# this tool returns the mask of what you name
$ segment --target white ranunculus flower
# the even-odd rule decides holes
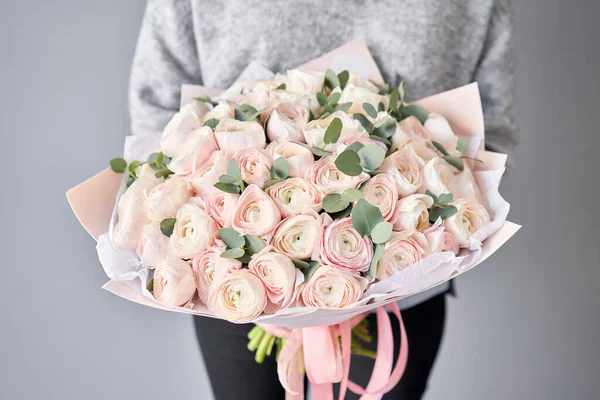
[[[409,230],[423,232],[430,226],[428,209],[433,205],[433,200],[430,196],[423,194],[414,194],[403,198],[398,202],[393,222],[393,228],[397,231],[402,231]]]
[[[312,214],[308,213],[285,218],[274,229],[270,244],[279,252],[285,254],[291,258],[302,259],[309,259],[317,248],[323,233],[323,224],[317,213]]]
[[[307,144],[312,147],[322,148],[327,151],[332,151],[336,148],[336,143],[333,143],[325,145],[324,140],[324,136],[327,129],[333,120],[338,117],[342,124],[342,129],[338,142],[349,138],[358,137],[368,137],[368,134],[359,121],[354,119],[349,115],[342,111],[337,111],[323,119],[317,119],[310,122],[303,128],[304,137]]]
[[[288,175],[291,177],[304,177],[308,169],[314,162],[314,157],[311,151],[304,146],[297,143],[286,141],[280,142],[271,142],[266,149],[270,154],[274,162],[277,158],[282,157],[286,159],[288,166]]]
[[[142,266],[148,268],[154,268],[166,260],[169,240],[168,237],[163,234],[160,228],[160,224],[157,222],[153,222],[148,224],[144,227],[141,239],[136,251],[137,254],[140,258]]]
[[[324,74],[317,72],[307,72],[296,69],[292,69],[287,71],[285,82],[286,84],[286,91],[299,94],[315,94],[323,89],[324,79]]]
[[[226,119],[234,119],[234,110],[226,101],[221,101],[211,110],[207,112],[202,119],[202,123],[214,118],[220,121]]]
[[[160,142],[161,148],[166,155],[171,156],[175,155],[189,134],[202,126],[203,118],[207,111],[204,102],[192,101],[181,108],[179,112],[174,115],[163,131]]]
[[[238,269],[230,272],[222,279],[210,288],[207,304],[208,307],[217,317],[222,318],[234,323],[243,323],[251,321],[261,315],[267,306],[267,293],[264,285],[260,278],[253,272],[248,269]]]
[[[428,190],[437,196],[443,193],[454,193],[455,180],[455,176],[450,165],[440,157],[436,157],[428,162],[425,166],[423,171],[424,179],[424,189]]]
[[[213,153],[210,158],[193,173],[190,177],[190,181],[194,191],[200,195],[205,195],[210,192],[218,189],[214,188],[215,183],[219,182],[219,177],[227,174],[227,166],[233,155],[232,153],[220,150]]]
[[[208,213],[196,203],[196,199],[192,198],[189,203],[182,206],[177,213],[176,220],[173,232],[170,238],[170,250],[173,255],[182,258],[191,258],[195,257],[208,248],[213,245],[217,231],[218,225]]]
[[[406,147],[398,150],[387,157],[377,171],[386,172],[395,179],[397,185],[399,196],[407,196],[416,192],[423,184],[423,160],[410,148]]]
[[[341,98],[339,102],[341,104],[351,102],[352,106],[346,111],[349,114],[359,113],[367,116],[363,106],[364,103],[370,103],[377,111],[379,103],[383,103],[386,109],[388,108],[389,100],[387,96],[383,96],[366,88],[358,86],[347,85],[342,92]]]
[[[168,164],[168,168],[177,174],[181,175],[185,175],[194,171],[206,162],[209,158],[218,148],[212,129],[206,126],[197,129],[191,132],[178,150],[176,151],[174,156]]]
[[[187,202],[192,195],[192,189],[188,178],[184,176],[173,175],[164,182],[156,186],[149,194],[146,203],[147,215],[153,221],[160,222],[165,219],[174,217],[181,206]]]
[[[117,208],[118,221],[114,227],[111,237],[112,243],[118,248],[131,251],[135,251],[139,244],[142,236],[142,232],[145,225],[150,222],[146,214],[145,202],[149,194],[155,186],[159,185],[163,180],[155,177],[155,172],[148,164],[144,164],[137,170],[138,179],[136,179],[118,201]]]
[[[288,140],[293,141],[304,142],[304,136],[302,130],[309,120],[308,108],[298,104],[290,102],[286,102],[275,105],[270,113],[266,126],[267,136],[271,142]]]
[[[268,187],[265,191],[273,200],[277,205],[283,217],[300,214],[306,209],[311,209],[318,212],[322,209],[323,194],[319,188],[309,181],[303,178],[296,177],[287,179]]]
[[[424,128],[419,119],[413,116],[411,116],[400,121],[399,126],[402,131],[410,137],[413,138],[415,137],[427,140],[432,140],[431,135],[428,130]]]
[[[442,144],[448,151],[456,149],[458,138],[454,133],[447,120],[442,115],[431,112],[428,118],[425,122],[424,127],[429,133],[432,140],[436,141]]]
[[[491,221],[489,214],[483,205],[472,199],[465,198],[452,201],[450,204],[457,208],[457,213],[444,221],[447,231],[454,236],[460,247],[468,247],[472,235]]]
[[[158,302],[176,306],[182,306],[189,302],[193,297],[196,291],[196,286],[194,280],[191,266],[186,262],[181,260],[173,259],[159,265],[155,270],[153,281],[153,295]]]

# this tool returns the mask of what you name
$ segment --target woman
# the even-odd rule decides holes
[[[515,143],[513,109],[514,72],[512,19],[509,0],[383,0],[379,1],[317,0],[266,1],[256,0],[203,1],[197,0],[150,0],[147,6],[136,51],[131,77],[130,106],[133,133],[160,131],[178,109],[181,84],[199,84],[210,87],[228,88],[252,59],[273,71],[284,71],[317,57],[354,39],[364,39],[372,52],[385,80],[395,86],[402,78],[407,84],[409,101],[477,81],[481,92],[486,126],[486,144],[491,150],[509,153]],[[195,318],[197,334],[216,399],[283,399],[284,392],[277,379],[276,365],[271,357],[261,365],[254,364],[253,355],[246,348],[249,327],[206,318]],[[432,292],[426,292],[400,304],[409,339],[409,356],[407,369],[400,383],[383,398],[408,400],[421,398],[441,341],[445,316],[445,294],[451,291],[450,285],[441,285]],[[368,381],[373,364],[372,360],[353,356],[350,379],[363,385]],[[375,335],[376,323],[371,315],[371,329]]]

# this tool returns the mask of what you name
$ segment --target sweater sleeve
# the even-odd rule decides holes
[[[201,84],[201,77],[199,61],[194,35],[191,2],[187,0],[148,0],[134,56],[129,87],[129,106],[132,134],[161,131],[178,109],[182,84]]]
[[[485,124],[485,136],[486,146],[489,150],[508,154],[512,160],[513,151],[517,143],[515,117],[514,113],[515,105],[515,57],[514,44],[513,17],[510,0],[495,0],[491,14],[487,37],[475,74],[475,79],[478,83],[480,88]]]

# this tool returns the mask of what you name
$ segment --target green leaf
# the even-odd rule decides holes
[[[375,118],[377,117],[377,111],[373,105],[365,102],[362,106],[364,110],[370,117]]]
[[[423,125],[428,118],[430,113],[430,112],[422,107],[414,105],[405,106],[400,108],[400,111],[404,118],[411,116],[416,117]]]
[[[232,177],[236,179],[237,181],[241,181],[242,179],[241,172],[238,164],[236,160],[235,159],[231,159],[228,163],[227,168],[227,174]]]
[[[329,112],[325,112],[318,118],[320,119],[324,119],[328,117],[328,116],[332,114]]]
[[[385,104],[383,102],[379,102],[378,107],[378,112],[382,112],[386,111],[385,108]]]
[[[221,175],[219,178],[219,182],[221,182],[225,184],[234,184],[238,182],[239,181],[235,178],[231,176],[227,175]]]
[[[439,217],[444,220],[452,216],[457,213],[457,208],[451,205],[442,207],[438,206],[433,208],[429,211],[429,219],[431,223],[435,223]]]
[[[309,147],[309,150],[315,155],[320,157],[324,157],[332,155],[332,153],[316,147]]]
[[[387,139],[383,137],[372,135],[371,134],[370,138],[376,141],[378,141],[384,144],[389,148],[392,146],[392,143]]]
[[[343,210],[349,206],[349,201],[343,200],[340,194],[328,194],[323,198],[322,205],[324,210],[329,213],[335,213]]]
[[[333,108],[332,112],[338,111],[344,111],[344,112],[351,108],[353,103],[351,102],[348,102],[344,103],[338,104]]]
[[[176,218],[168,218],[163,220],[162,220],[160,224],[160,229],[163,234],[168,237],[172,235],[176,221]]]
[[[332,92],[328,97],[328,102],[333,105],[338,103],[341,97],[341,93],[336,91],[337,92]]]
[[[242,256],[237,258],[237,260],[241,262],[243,264],[247,264],[251,261],[251,257],[246,251]]]
[[[283,157],[279,157],[274,160],[272,167],[272,172],[275,176],[273,177],[278,179],[283,180],[288,178],[288,164],[287,160]]]
[[[306,269],[302,271],[304,275],[305,279],[305,281],[309,281],[312,276],[316,270],[320,267],[320,265],[317,261],[311,260],[309,263],[309,268]]]
[[[349,150],[345,150],[338,155],[335,161],[335,164],[338,169],[345,174],[351,176],[356,176],[360,175],[363,171],[361,164],[361,160],[359,156],[356,152]]]
[[[211,104],[212,106],[216,106],[218,103],[212,100],[209,96],[205,95],[202,96],[194,97],[194,100]]]
[[[390,117],[381,120],[376,124],[373,133],[374,135],[385,138],[390,138],[396,131],[396,120]]]
[[[464,169],[464,164],[461,158],[459,157],[447,155],[442,158],[447,162],[447,163],[453,166],[459,170],[459,171],[463,171]]]
[[[393,226],[390,222],[382,221],[373,228],[371,232],[371,236],[373,243],[377,244],[381,244],[387,242],[390,238],[392,234],[392,230]]]
[[[157,156],[155,162],[155,164],[159,167],[163,166],[164,158],[165,158],[163,153],[161,151]]]
[[[445,156],[448,156],[449,154],[445,148],[442,144],[436,141],[432,141],[433,146]]]
[[[341,195],[342,200],[344,200],[347,202],[353,203],[363,198],[363,195],[361,191],[357,189],[351,188],[350,189],[346,189]]]
[[[131,176],[137,177],[136,171],[138,167],[140,167],[143,163],[137,160],[135,160],[130,163],[128,169]]]
[[[321,92],[317,92],[316,97],[318,102],[321,107],[324,107],[327,103],[327,97],[325,93]]]
[[[340,119],[336,117],[331,122],[327,128],[324,135],[324,143],[327,144],[335,143],[340,137],[343,125]]]
[[[230,248],[235,248],[243,246],[245,242],[244,238],[236,231],[232,229],[226,228],[219,228],[219,235],[225,244]]]
[[[287,84],[284,83],[280,84],[277,88],[276,86],[276,90],[286,90],[286,85]]]
[[[134,181],[135,182],[136,179],[132,176],[130,175],[128,178],[126,185],[128,189]]]
[[[375,244],[374,249],[374,253],[373,258],[370,265],[369,274],[373,279],[376,277],[377,273],[377,265],[383,256],[385,252],[385,245],[381,244]]]
[[[292,262],[294,263],[295,267],[301,270],[304,270],[309,268],[310,267],[310,263],[309,262],[294,258],[291,258]]]
[[[165,178],[175,173],[167,168],[164,168],[159,170],[154,175],[158,178]]]
[[[329,69],[328,69],[325,74],[325,85],[331,89],[333,89],[340,86],[340,81],[337,75],[333,70]]]
[[[147,161],[152,164],[155,163],[159,153],[155,152],[157,153],[151,153],[148,157]]]
[[[426,195],[430,196],[433,200],[434,204],[437,204],[439,201],[437,196],[429,190],[427,189],[425,192]]]
[[[238,194],[242,191],[241,190],[240,187],[234,184],[222,183],[223,182],[218,182],[214,184],[216,188],[227,193]]]
[[[356,114],[353,114],[353,118],[359,121],[363,127],[367,132],[371,132],[373,130],[373,126],[371,122],[362,114],[358,113],[354,113]]]
[[[122,158],[113,158],[110,162],[110,166],[113,171],[117,173],[124,173],[127,167],[127,162]]]
[[[463,137],[459,137],[458,139],[456,148],[459,152],[464,153],[468,151],[469,149],[469,144],[467,139]]]
[[[269,187],[272,186],[277,183],[281,182],[281,180],[276,178],[275,179],[271,179],[264,183],[263,190],[265,190]]]
[[[357,152],[361,160],[363,167],[368,170],[372,171],[378,168],[383,162],[385,158],[386,151],[379,146],[375,144],[371,144],[364,147]]]
[[[453,199],[453,194],[451,193],[443,193],[439,195],[439,204],[441,205],[445,205],[452,201]]]
[[[338,79],[342,90],[345,88],[347,83],[349,79],[349,73],[346,69],[338,74]]]
[[[357,152],[364,147],[365,147],[364,144],[361,143],[357,141],[355,142],[354,142],[348,146],[347,146],[345,150],[350,150],[352,151]]]
[[[220,254],[220,257],[225,258],[232,259],[236,259],[241,257],[244,256],[245,252],[242,248],[232,248],[227,250]]]
[[[207,126],[211,128],[211,129],[215,129],[219,123],[220,122],[219,120],[215,118],[211,118],[203,123],[203,126]]]
[[[154,283],[152,278],[148,283],[146,287],[147,290],[151,293],[153,293],[153,285]]]
[[[244,236],[245,242],[245,246],[248,254],[251,256],[259,252],[265,248],[266,246],[265,242],[261,239],[253,235],[248,234]]]
[[[393,89],[393,90],[390,94],[390,99],[389,108],[387,108],[391,111],[393,111],[397,109],[397,105],[399,98],[399,94],[398,89]]]
[[[349,206],[343,210],[338,212],[332,213],[328,213],[331,218],[335,220],[335,219],[339,219],[348,217],[351,213],[352,209],[352,205],[350,203]]]
[[[374,227],[384,220],[379,209],[363,199],[361,199],[356,202],[352,211],[352,224],[354,228],[361,236],[370,235]]]

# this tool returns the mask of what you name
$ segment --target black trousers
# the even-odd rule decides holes
[[[247,350],[247,334],[253,325],[237,325],[215,319],[195,317],[196,332],[216,400],[279,400],[285,398],[285,393],[278,380],[276,364],[273,357],[269,357],[260,365],[254,361],[254,353]],[[401,314],[406,327],[409,345],[409,352],[407,368],[399,384],[382,398],[386,400],[406,400],[421,399],[426,389],[427,381],[438,352],[444,329],[446,308],[445,295],[441,294],[425,302],[405,310]],[[364,387],[370,378],[374,361],[368,358],[353,355],[351,360],[350,379]],[[372,313],[369,317],[369,328],[374,338],[373,342],[365,347],[376,351],[376,316]],[[399,350],[400,335],[396,325],[393,333],[396,340],[395,359]],[[346,399],[358,399],[355,394],[348,392]]]

